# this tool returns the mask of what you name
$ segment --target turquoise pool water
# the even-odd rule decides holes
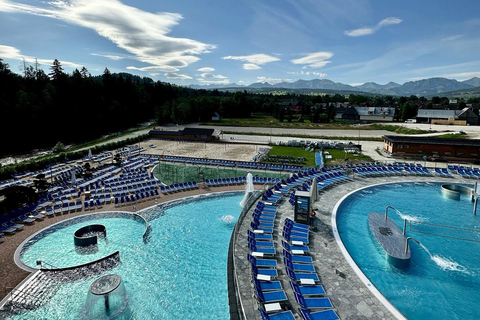
[[[236,221],[241,211],[240,203],[244,194],[238,195],[211,198],[176,206],[165,210],[165,214],[151,221],[152,230],[149,242],[144,244],[142,236],[146,228],[143,223],[131,219],[113,218],[94,220],[94,223],[104,224],[107,229],[107,240],[99,240],[97,252],[86,254],[77,253],[73,245],[73,232],[83,226],[92,223],[82,222],[55,231],[29,246],[22,254],[22,262],[35,268],[35,260],[42,260],[58,267],[62,267],[79,264],[94,260],[120,250],[121,264],[107,273],[114,273],[122,276],[129,300],[126,312],[121,319],[229,319],[227,283],[227,258],[229,241]],[[100,276],[96,276],[83,281],[63,285],[50,302],[42,308],[11,317],[13,319],[79,319],[86,300],[88,289],[92,282]],[[234,216],[229,219],[221,218],[226,215]],[[124,240],[130,239],[130,243]]]
[[[460,201],[448,199],[442,195],[439,183],[395,183],[363,189],[349,196],[341,203],[337,212],[337,225],[339,234],[348,252],[362,271],[385,297],[410,320],[431,319],[479,319],[480,313],[478,306],[480,298],[480,210],[478,216],[473,216],[473,203],[464,195]],[[411,223],[411,230],[408,226],[406,235],[416,238],[425,248],[410,241],[412,253],[410,269],[400,270],[390,266],[386,261],[385,253],[370,233],[367,217],[370,212],[384,212],[387,205],[393,206],[401,214],[389,209],[388,215],[401,229],[403,225],[402,215],[416,222]]]

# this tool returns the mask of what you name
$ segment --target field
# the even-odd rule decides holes
[[[213,179],[237,177],[245,177],[249,171],[255,176],[263,177],[282,178],[288,178],[291,173],[283,172],[277,172],[258,170],[248,170],[241,168],[214,166],[195,165],[182,163],[176,163],[165,162],[161,161],[155,168],[153,172],[155,176],[162,182],[168,185],[175,183],[194,181],[200,182],[204,179]]]

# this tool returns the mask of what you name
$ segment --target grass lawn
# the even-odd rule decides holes
[[[271,156],[271,155],[284,156],[292,156],[296,158],[301,157],[305,158],[307,160],[302,164],[298,164],[296,165],[301,165],[309,167],[311,167],[315,166],[315,154],[316,153],[303,150],[301,147],[279,146],[273,146],[270,151],[268,155]]]
[[[373,162],[375,161],[370,157],[362,154],[359,154],[345,153],[344,150],[332,149],[325,149],[332,155],[332,159],[325,159],[325,163],[329,166],[340,165],[345,164],[345,159],[348,159],[347,163]]]
[[[449,133],[445,134],[432,137],[433,138],[444,138],[461,139],[469,139],[469,136],[467,134],[455,133]]]

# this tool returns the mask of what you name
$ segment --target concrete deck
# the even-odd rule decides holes
[[[316,270],[336,312],[342,320],[363,320],[397,319],[394,315],[386,308],[358,277],[345,258],[336,242],[332,231],[331,216],[337,202],[347,194],[355,190],[372,185],[391,182],[426,181],[457,183],[473,183],[475,180],[468,180],[460,177],[448,178],[413,176],[391,176],[368,178],[355,176],[351,181],[337,185],[321,193],[319,201],[312,204],[317,211],[314,221],[315,231],[310,231],[310,254],[313,258]],[[261,319],[253,288],[251,270],[247,257],[248,250],[247,243],[247,231],[250,227],[250,220],[248,216],[241,226],[235,247],[235,261],[237,269],[238,285],[239,294],[242,300],[243,307],[247,319]],[[281,281],[290,303],[285,305],[284,309],[291,309],[297,319],[301,318],[297,310],[298,306],[295,301],[283,263],[281,236],[284,219],[288,217],[293,219],[293,208],[285,199],[279,206],[274,230],[277,236],[274,240],[276,244],[276,250],[277,268],[279,276],[277,280]]]

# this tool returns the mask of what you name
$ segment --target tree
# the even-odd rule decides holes
[[[87,78],[91,76],[91,75],[85,67],[83,66],[81,70],[80,69],[80,73],[82,77],[83,78]]]
[[[60,62],[56,59],[53,61],[53,65],[50,67],[51,71],[49,74],[50,78],[54,80],[58,80],[64,73],[63,72],[63,68]]]
[[[406,102],[402,105],[401,112],[401,116],[403,121],[404,121],[410,118],[416,117],[417,113],[417,109],[416,105],[413,104],[408,102]]]
[[[54,147],[52,151],[53,153],[57,153],[64,152],[65,150],[65,145],[63,143],[59,142],[54,146]]]
[[[38,174],[33,181],[34,186],[38,193],[41,193],[47,191],[50,185],[50,184],[47,180],[45,174]]]

